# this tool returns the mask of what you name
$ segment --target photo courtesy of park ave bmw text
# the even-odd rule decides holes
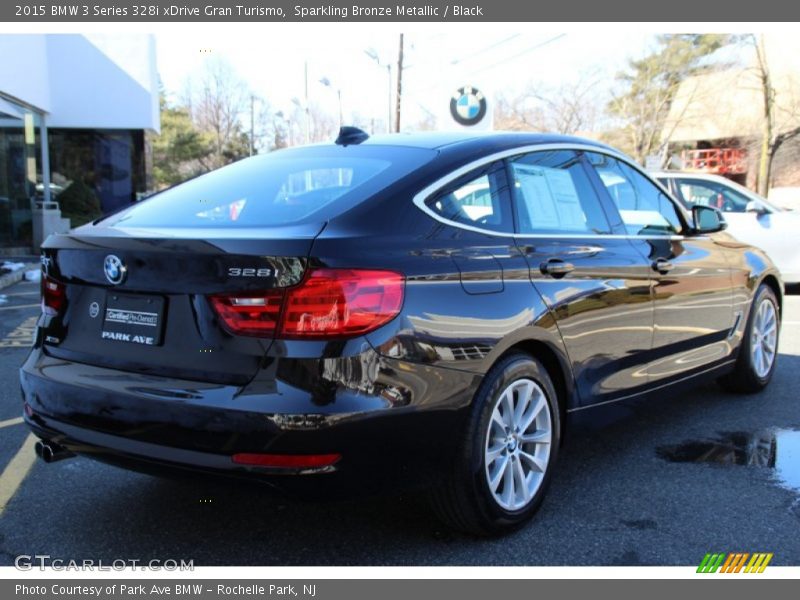
[[[605,3],[310,1],[16,0],[0,7],[0,215],[0,597],[49,600],[183,597],[238,600],[478,597],[550,593],[676,596],[701,584],[727,596],[753,595],[752,586],[791,586],[800,568],[800,9],[775,0],[715,6],[682,0],[654,5],[626,0]]]

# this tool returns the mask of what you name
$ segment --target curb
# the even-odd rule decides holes
[[[37,264],[30,263],[23,269],[0,276],[0,290],[10,286],[22,280],[26,271],[37,268]]]

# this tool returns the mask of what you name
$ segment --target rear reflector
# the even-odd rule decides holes
[[[309,271],[301,283],[293,287],[260,293],[214,295],[209,298],[213,307],[231,333],[269,337],[276,336],[283,339],[326,339],[352,337],[372,331],[390,321],[399,313],[403,303],[404,277],[392,271],[351,269],[314,269]]]
[[[66,289],[64,284],[42,273],[41,280],[42,308],[43,313],[50,316],[54,316],[60,313],[65,305],[65,293]]]
[[[341,454],[298,455],[264,454],[252,453],[241,453],[232,455],[232,460],[235,464],[277,468],[291,468],[295,469],[308,468],[319,468],[333,465],[341,459]]]

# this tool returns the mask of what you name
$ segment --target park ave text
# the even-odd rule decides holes
[[[248,596],[307,597],[312,598],[316,596],[316,584],[292,585],[262,584],[217,584],[212,586],[200,584],[121,584],[95,585],[75,585],[63,584],[34,585],[16,584],[15,589],[15,596],[42,596],[48,594],[59,596],[90,596],[94,597],[120,595],[125,596],[181,596],[200,595],[204,593],[215,593],[219,596]]]

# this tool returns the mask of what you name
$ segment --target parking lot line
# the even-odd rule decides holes
[[[24,421],[22,417],[18,417],[18,418],[11,419],[3,421],[0,421],[0,428],[2,428],[15,425],[20,424]]]
[[[39,307],[41,305],[38,303],[34,304],[31,304],[19,305],[0,307],[0,310],[7,310],[18,309],[35,307]]]
[[[35,435],[29,434],[21,448],[8,464],[0,476],[0,516],[1,518],[8,503],[13,497],[32,467],[36,459],[34,448],[37,439]]]

